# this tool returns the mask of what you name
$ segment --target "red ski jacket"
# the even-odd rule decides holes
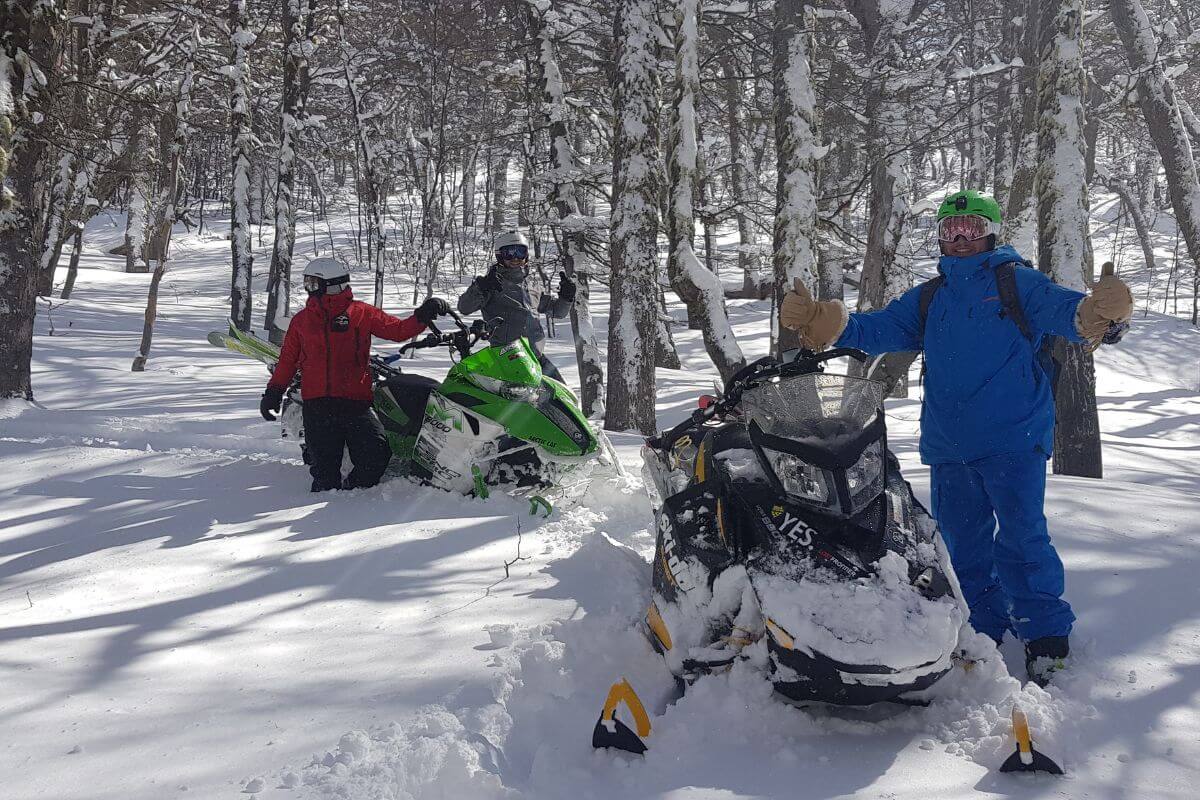
[[[305,400],[327,397],[343,398],[371,402],[373,398],[369,356],[372,336],[398,342],[414,337],[427,327],[414,317],[398,319],[371,305],[353,300],[351,289],[347,289],[338,294],[310,296],[305,307],[293,317],[286,333],[279,360],[267,385],[285,391],[298,368],[301,372],[301,396]]]

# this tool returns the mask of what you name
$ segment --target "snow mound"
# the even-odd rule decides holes
[[[653,652],[638,625],[649,591],[649,564],[600,529],[583,536],[586,525],[606,526],[603,515],[587,516],[581,508],[560,523],[580,536],[579,547],[546,568],[578,593],[586,615],[533,627],[495,623],[506,644],[492,652],[492,702],[461,706],[453,696],[385,729],[345,734],[336,749],[300,772],[306,797],[363,798],[659,798],[683,786],[706,787],[693,796],[792,796],[799,779],[811,783],[806,797],[848,795],[887,772],[890,762],[873,763],[876,754],[908,747],[941,751],[942,757],[995,769],[1012,751],[1010,715],[1015,701],[1027,712],[1040,748],[1060,759],[1079,746],[1072,725],[1095,714],[1090,708],[1012,679],[990,639],[966,631],[962,643],[968,655],[978,660],[969,671],[958,667],[928,692],[929,708],[798,709],[782,703],[762,674],[763,657],[738,662],[727,674],[702,677],[681,695],[662,658]],[[653,718],[648,753],[643,759],[614,751],[593,751],[590,739],[610,684],[629,679]],[[946,627],[904,628],[908,636],[958,637],[957,606],[946,613]],[[880,579],[899,590],[905,565],[889,564]],[[863,626],[901,624],[899,617],[869,619],[869,609],[858,609]],[[578,592],[585,585],[611,591],[602,603],[599,591]],[[875,741],[864,764],[864,736]],[[853,593],[834,601],[856,607]],[[632,725],[626,711],[617,715]]]
[[[316,759],[299,773],[304,796],[361,800],[458,800],[463,797],[484,800],[520,797],[501,784],[495,749],[481,736],[468,730],[458,718],[441,706],[426,706],[406,720],[370,732],[352,731],[342,736],[336,749]],[[292,770],[286,770],[282,777],[282,786],[288,786]]]

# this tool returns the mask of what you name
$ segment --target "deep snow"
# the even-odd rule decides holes
[[[160,300],[160,316],[147,373],[130,373],[148,277],[122,275],[119,260],[102,254],[103,220],[93,221],[75,298],[38,320],[34,377],[39,407],[6,406],[0,417],[0,752],[5,797],[106,800],[174,797],[519,798],[964,797],[1192,798],[1200,771],[1200,614],[1196,586],[1200,546],[1200,333],[1163,314],[1140,315],[1122,347],[1097,357],[1106,480],[1050,478],[1050,528],[1068,569],[1068,595],[1079,617],[1074,665],[1047,692],[1015,682],[996,658],[942,681],[932,707],[835,713],[797,710],[779,702],[749,667],[702,680],[670,707],[671,678],[634,626],[648,595],[651,520],[638,481],[597,483],[579,505],[540,521],[514,500],[472,501],[397,481],[369,490],[312,498],[296,449],[256,414],[265,374],[260,364],[208,346],[204,337],[227,313],[228,241],[180,234]],[[645,758],[592,751],[589,738],[608,686],[627,676],[656,716]],[[712,381],[697,333],[676,329],[685,371],[659,371],[659,423],[672,423]],[[1018,690],[1039,747],[1068,768],[1065,779],[1005,776],[994,770],[1011,750],[1007,717]],[[917,398],[888,402],[889,440],[920,496],[927,499],[927,473],[916,461]],[[767,348],[766,304],[732,301],[732,324],[750,358]],[[576,374],[565,324],[550,349],[571,382]],[[613,444],[636,476],[638,437],[617,434]],[[444,359],[404,363],[433,377],[445,372]],[[1014,674],[1022,675],[1018,645],[1008,642],[1003,653]]]

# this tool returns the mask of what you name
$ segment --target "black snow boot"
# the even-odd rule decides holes
[[[1069,655],[1069,640],[1067,636],[1048,636],[1026,643],[1025,647],[1027,672],[1029,679],[1044,688],[1049,682],[1053,674],[1063,669],[1065,660]]]

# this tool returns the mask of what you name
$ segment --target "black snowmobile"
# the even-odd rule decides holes
[[[837,349],[818,354],[802,350],[790,361],[761,358],[732,377],[720,396],[705,396],[687,421],[647,441],[642,453],[658,526],[651,599],[645,620],[649,638],[681,683],[728,667],[737,659],[758,659],[778,692],[792,702],[864,705],[885,701],[914,702],[911,694],[928,688],[950,670],[966,610],[943,543],[930,515],[917,500],[887,445],[880,383],[865,379],[824,373],[824,361],[843,356],[866,360],[859,350]]]

